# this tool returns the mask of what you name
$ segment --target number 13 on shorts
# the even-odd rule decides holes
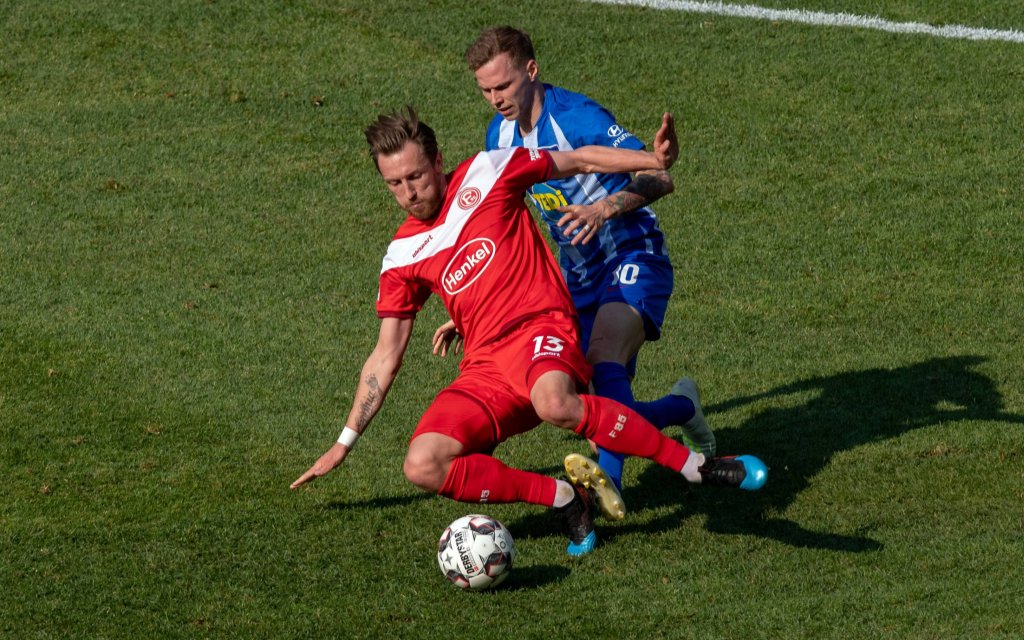
[[[533,358],[560,354],[564,349],[565,340],[555,336],[537,336],[533,338],[534,348]]]

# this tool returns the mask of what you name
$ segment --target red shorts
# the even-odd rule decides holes
[[[467,453],[492,451],[497,445],[510,437],[530,430],[541,423],[530,402],[530,390],[540,375],[555,370],[565,372],[583,389],[589,384],[592,371],[579,345],[579,335],[574,317],[559,313],[550,313],[529,321],[497,341],[467,355],[460,366],[461,372],[453,383],[441,391],[421,418],[412,437],[425,433],[438,433],[449,436],[463,444]]]

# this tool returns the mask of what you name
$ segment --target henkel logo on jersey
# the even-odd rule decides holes
[[[442,286],[449,295],[454,295],[464,290],[477,280],[493,261],[495,253],[495,245],[493,241],[487,238],[477,238],[467,242],[455,252],[452,259],[445,268],[442,277]]]

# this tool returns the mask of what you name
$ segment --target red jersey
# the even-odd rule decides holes
[[[466,354],[497,339],[525,319],[543,312],[559,311],[575,317],[575,311],[559,268],[524,202],[524,190],[548,179],[553,164],[547,151],[516,148],[482,152],[463,162],[449,175],[445,200],[437,217],[423,222],[410,216],[398,229],[383,261],[377,305],[378,317],[414,317],[432,292],[439,295],[464,340]]]

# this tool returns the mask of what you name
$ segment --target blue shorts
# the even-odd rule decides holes
[[[654,341],[659,339],[674,281],[672,265],[667,257],[638,252],[619,256],[616,261],[609,264],[602,281],[594,283],[594,287],[583,295],[577,296],[577,292],[571,291],[575,303],[580,305],[580,300],[587,300],[586,306],[577,308],[581,326],[581,337],[585,352],[588,347],[591,333],[598,309],[603,305],[614,302],[624,302],[639,312],[643,320],[646,341]],[[594,289],[600,292],[595,297]]]

